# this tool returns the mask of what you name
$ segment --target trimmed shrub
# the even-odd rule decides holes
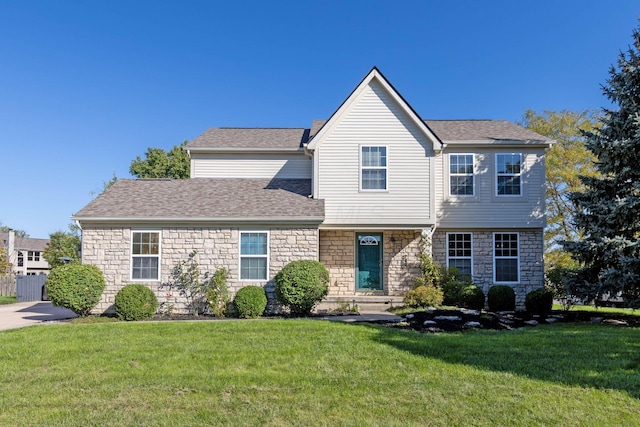
[[[490,311],[511,311],[515,310],[515,291],[509,285],[494,285],[488,290],[487,300]]]
[[[461,275],[456,267],[442,267],[438,284],[443,291],[444,298],[443,305],[456,306],[462,305],[462,294],[464,289],[472,284],[468,276]]]
[[[409,291],[404,295],[404,304],[414,307],[421,307],[438,306],[442,304],[443,298],[443,294],[442,290],[432,285],[420,285]]]
[[[468,285],[462,289],[460,297],[460,305],[463,307],[476,310],[482,310],[485,306],[485,295],[482,289],[477,286],[473,285]]]
[[[116,315],[119,319],[127,321],[135,321],[149,319],[156,313],[158,306],[158,302],[156,297],[152,290],[141,284],[129,284],[120,289],[116,295],[114,304]]]
[[[208,283],[209,287],[206,293],[206,298],[213,314],[217,317],[225,317],[227,313],[227,306],[229,302],[229,294],[227,282],[228,281],[229,271],[226,267],[218,267]]]
[[[540,288],[532,291],[527,294],[525,298],[525,306],[527,311],[531,313],[542,314],[548,313],[552,310],[553,302],[553,294],[551,291],[544,288]]]
[[[299,260],[288,263],[276,276],[275,279],[276,284],[275,288],[277,300],[284,306],[288,307],[292,314],[301,315],[308,315],[312,311],[316,304],[324,298],[328,294],[329,273],[323,264],[317,261],[311,260]]]
[[[81,317],[88,315],[93,308],[97,305],[104,290],[105,286],[105,280],[101,271],[96,267],[92,265],[75,263],[71,263],[53,268],[47,277],[46,282],[47,296],[55,306],[63,307],[71,310]]]
[[[264,288],[257,286],[247,286],[240,289],[236,294],[233,303],[236,310],[240,318],[255,318],[263,314],[267,304],[267,298]]]

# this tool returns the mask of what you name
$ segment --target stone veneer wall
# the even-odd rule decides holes
[[[288,262],[300,259],[318,259],[318,230],[314,228],[261,228],[269,231],[269,281],[239,281],[239,228],[175,227],[148,230],[161,232],[161,276],[159,281],[150,281],[130,280],[131,229],[116,227],[94,227],[86,226],[83,231],[82,246],[83,263],[95,265],[103,272],[107,285],[100,301],[94,312],[101,313],[112,311],[115,295],[125,285],[131,283],[143,283],[154,291],[160,304],[165,308],[172,306],[176,312],[186,311],[186,300],[176,292],[166,287],[173,269],[179,262],[187,259],[189,254],[195,249],[198,253],[198,261],[201,272],[213,272],[220,266],[227,267],[230,271],[228,285],[232,294],[242,287],[249,285],[259,285],[264,287],[271,301],[273,299],[274,285],[273,278]]]
[[[473,283],[482,288],[486,294],[493,284],[493,232],[519,232],[520,283],[511,285],[516,293],[516,307],[524,309],[525,295],[531,291],[543,287],[544,283],[543,240],[543,230],[538,230],[492,230],[488,231],[468,230],[437,230],[433,237],[433,259],[439,264],[445,267],[447,258],[446,245],[446,232],[467,233],[473,233]]]
[[[380,293],[361,291],[356,292],[355,287],[355,244],[355,232],[351,230],[320,230],[320,261],[329,269],[330,279],[329,296],[349,296],[370,294],[401,295],[413,286],[413,278],[420,273],[420,233],[412,230],[395,230],[383,231],[384,275],[384,290]]]

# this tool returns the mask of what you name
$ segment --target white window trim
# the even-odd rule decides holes
[[[162,263],[161,264],[162,256],[162,234],[161,230],[155,229],[131,229],[129,250],[130,260],[129,277],[130,281],[141,282],[156,282],[161,281],[161,277]],[[135,233],[158,233],[158,255],[133,255],[133,245],[134,241],[133,237]],[[133,278],[133,257],[143,257],[147,258],[156,257],[158,258],[158,279],[149,279]]]
[[[457,198],[459,197],[464,198],[476,197],[476,158],[475,154],[471,153],[449,153],[447,169],[448,171],[448,176],[449,198]],[[470,175],[473,180],[473,184],[472,188],[473,190],[472,194],[464,195],[452,194],[451,177],[454,176],[468,176]],[[472,168],[473,170],[471,174],[451,174],[451,156],[472,156]]]
[[[387,145],[381,145],[361,144],[358,149],[359,161],[359,190],[362,192],[389,192],[389,149]],[[362,163],[363,161],[362,149],[366,147],[373,148],[379,148],[377,147],[385,148],[386,162],[386,166],[382,167],[378,166],[376,167],[368,166],[364,169],[373,170],[386,170],[385,178],[386,188],[382,189],[363,189],[362,175],[363,167]]]
[[[506,153],[495,153],[495,160],[495,196],[500,198],[505,197],[518,198],[523,197],[524,191],[524,186],[522,176],[524,171],[525,165],[524,161],[525,157],[523,153]],[[520,158],[520,172],[517,174],[498,174],[498,157],[501,155],[518,155]],[[511,176],[520,178],[520,194],[499,194],[498,176]]]
[[[521,253],[520,236],[519,232],[504,231],[500,232],[494,232],[493,235],[492,247],[493,259],[493,280],[495,284],[519,284],[521,280],[521,272],[520,257]],[[515,256],[505,256],[497,257],[495,249],[496,239],[496,234],[516,234],[517,240],[518,255],[514,257]],[[517,281],[497,281],[497,275],[496,260],[499,259],[517,259]]]
[[[474,259],[473,257],[474,253],[473,249],[474,245],[474,237],[472,232],[446,232],[446,264],[449,268],[449,259],[470,259],[471,267],[471,275],[473,278],[474,272]],[[456,257],[458,256],[450,257],[449,254],[449,236],[458,234],[469,234],[471,238],[470,240],[471,244],[471,253],[470,257]]]
[[[239,281],[244,282],[265,282],[269,280],[270,264],[270,234],[269,230],[252,230],[249,229],[245,230],[240,230],[238,236],[238,277]],[[260,233],[266,234],[267,240],[267,248],[266,254],[262,255],[242,255],[242,234],[251,234]],[[242,279],[242,264],[241,262],[242,258],[266,258],[266,270],[265,275],[267,276],[263,279]]]

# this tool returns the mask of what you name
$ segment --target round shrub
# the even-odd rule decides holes
[[[97,267],[88,264],[72,263],[53,268],[48,276],[45,283],[48,297],[55,306],[63,307],[71,310],[80,317],[88,315],[93,308],[97,305],[104,290],[105,286],[105,280],[102,273]]]
[[[263,314],[267,304],[267,298],[264,288],[257,286],[247,286],[240,289],[236,294],[233,303],[240,318],[255,318]]]
[[[462,289],[460,296],[461,300],[461,306],[467,308],[477,310],[482,310],[485,305],[485,295],[482,289],[477,286],[473,285],[468,285]]]
[[[544,288],[540,288],[530,292],[526,295],[525,300],[525,306],[527,311],[531,313],[542,314],[548,313],[552,310],[553,300],[553,294],[551,291]]]
[[[324,298],[328,294],[329,273],[323,264],[317,261],[311,260],[299,260],[288,263],[275,277],[276,286],[275,288],[277,300],[284,306],[289,307],[292,314],[301,315],[307,315],[312,311],[316,304]]]
[[[515,292],[510,286],[504,285],[495,285],[490,288],[487,297],[488,306],[490,311],[511,311],[515,310]]]
[[[156,297],[152,290],[145,286],[140,284],[129,284],[120,289],[116,295],[114,304],[116,316],[121,320],[134,321],[149,319],[156,313],[158,306],[158,302]]]
[[[443,300],[443,294],[442,290],[432,285],[420,285],[409,291],[404,295],[404,304],[414,307],[432,307],[441,305]]]

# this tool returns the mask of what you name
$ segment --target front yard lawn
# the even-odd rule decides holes
[[[424,334],[382,326],[311,320],[259,320],[255,321],[157,322],[47,325],[0,332],[0,425],[55,425],[66,426],[105,425],[296,425],[439,426],[554,425],[573,426],[640,425],[640,329],[592,324],[560,324],[508,331],[478,331],[448,334]]]

